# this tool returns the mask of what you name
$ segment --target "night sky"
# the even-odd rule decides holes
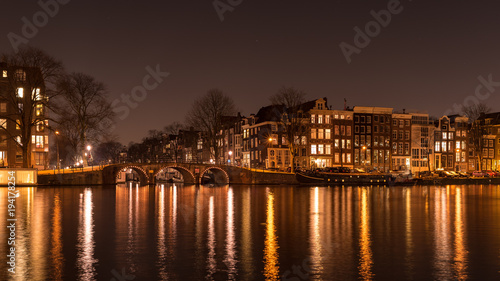
[[[244,115],[257,112],[260,107],[269,104],[269,99],[281,86],[292,86],[307,92],[309,99],[327,97],[334,109],[343,109],[343,99],[347,97],[348,105],[393,107],[397,110],[417,110],[440,116],[455,104],[463,104],[465,100],[471,100],[480,82],[478,76],[500,82],[500,11],[498,1],[400,1],[397,14],[392,14],[390,23],[380,29],[366,46],[351,56],[351,63],[347,62],[339,46],[343,42],[354,46],[355,26],[364,30],[367,23],[374,20],[370,10],[379,11],[397,3],[392,1],[294,1],[222,0],[218,3],[241,3],[224,13],[222,22],[212,1],[73,1],[59,5],[59,11],[28,41],[32,45],[41,48],[63,61],[68,71],[84,72],[107,84],[110,101],[120,98],[120,94],[129,94],[134,87],[140,86],[149,66],[171,73],[158,87],[148,92],[147,96],[124,120],[119,119],[115,131],[123,144],[143,139],[149,129],[160,129],[174,121],[183,122],[193,100],[215,87],[220,88],[233,98],[238,109]],[[9,52],[13,50],[7,34],[12,32],[22,37],[23,16],[33,23],[33,15],[42,10],[37,1],[12,1],[2,1],[0,28],[0,52]],[[500,86],[490,83],[489,87],[480,88],[481,101],[485,102],[495,111],[500,111]]]

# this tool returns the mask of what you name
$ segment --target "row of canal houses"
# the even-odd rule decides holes
[[[308,133],[295,139],[295,167],[306,169],[326,167],[339,167],[358,168],[367,171],[378,171],[385,172],[394,171],[418,173],[423,171],[448,170],[470,172],[478,169],[477,160],[471,145],[469,135],[470,124],[467,117],[457,115],[443,116],[434,121],[425,113],[395,111],[391,108],[357,106],[341,110],[331,109],[325,97],[302,104],[301,109],[307,121]],[[275,106],[271,105],[260,109],[257,114],[253,114],[248,117],[236,116],[226,117],[225,126],[220,132],[218,138],[218,161],[211,159],[209,161],[259,169],[268,169],[285,171],[290,169],[292,158],[285,138],[279,124]],[[500,162],[500,113],[493,113],[482,116],[480,120],[486,129],[484,137],[482,170],[496,170]]]

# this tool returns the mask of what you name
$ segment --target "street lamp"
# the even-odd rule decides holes
[[[57,162],[56,166],[59,171],[60,168],[60,164],[59,153],[58,136],[60,134],[59,131],[55,131],[56,145],[56,157]]]
[[[229,160],[228,158],[230,164],[232,164],[232,153],[234,152],[230,151],[228,152],[229,156]]]
[[[458,148],[457,147],[456,152],[457,153],[455,158],[456,162],[455,160],[456,164],[456,170],[458,173],[460,165],[459,163],[461,158],[460,155],[460,149]]]
[[[93,148],[89,145],[88,144],[86,148],[88,152],[87,154],[86,152],[87,160],[87,165],[88,167],[91,157],[91,148]],[[92,166],[92,171],[93,169],[93,164]]]

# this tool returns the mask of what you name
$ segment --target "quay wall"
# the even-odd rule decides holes
[[[67,173],[63,174],[52,174],[38,175],[38,185],[66,185],[64,186],[71,185],[103,185],[103,177],[101,171],[90,171],[88,172]]]
[[[227,173],[230,179],[230,184],[254,184],[271,185],[282,184],[293,185],[298,184],[294,174],[284,173],[274,173],[254,171],[238,168],[233,168],[231,167],[227,169]],[[104,178],[102,171],[89,171],[87,172],[80,172],[60,174],[50,174],[38,175],[38,185],[61,185],[65,186],[70,185],[101,185],[107,182]]]

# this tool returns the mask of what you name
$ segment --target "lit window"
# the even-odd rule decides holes
[[[324,137],[324,130],[322,129],[318,129],[318,139],[323,139]]]
[[[24,89],[22,88],[17,88],[16,95],[16,97],[21,98],[25,97],[24,96]]]
[[[36,107],[36,111],[35,109],[36,115],[37,116],[43,115],[43,105],[41,104],[37,104]]]
[[[43,148],[44,146],[44,136],[40,135],[36,135],[38,136],[35,136],[35,140],[36,148]]]
[[[325,145],[325,154],[331,154],[331,146],[332,145],[329,144]]]
[[[323,123],[323,115],[318,115],[318,123],[321,124]]]
[[[311,145],[311,154],[317,154],[317,146],[315,145]]]
[[[2,77],[5,77],[3,78],[7,77],[7,70],[3,70],[2,72],[2,74],[3,72]]]
[[[7,126],[7,120],[5,119],[0,119],[0,127],[4,128],[5,130]]]
[[[26,75],[25,71],[21,70],[23,69],[19,69],[15,71],[15,77],[16,81],[26,81]]]
[[[325,129],[325,139],[330,139],[331,137],[331,129]]]
[[[311,123],[315,123],[315,114],[311,114]]]
[[[318,147],[318,153],[320,154],[324,154],[324,145],[323,144],[319,144]]]
[[[40,92],[40,88],[35,88],[37,89],[34,89],[32,94],[32,96],[33,94],[32,99],[36,101],[40,101],[42,98]]]
[[[20,120],[18,120],[20,119],[16,120],[16,130],[19,130],[20,128]]]

